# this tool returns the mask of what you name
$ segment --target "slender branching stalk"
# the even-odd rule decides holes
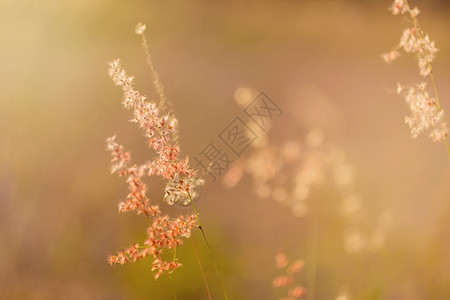
[[[173,286],[172,280],[169,274],[167,276],[169,284],[169,285],[171,292],[173,300],[177,300],[176,294],[175,294]]]
[[[432,67],[431,62],[427,62],[428,69],[430,70],[430,76],[435,96],[436,100],[437,107],[439,111],[443,111],[442,110],[440,103],[439,97],[434,76],[433,68]],[[414,27],[417,31],[420,38],[424,38],[425,36],[424,32],[421,29],[418,22],[417,16],[412,16]],[[448,157],[450,161],[450,148],[449,143],[448,136],[446,136],[445,139]],[[405,4],[409,2],[405,0]]]
[[[167,98],[164,92],[164,87],[159,78],[159,75],[154,66],[153,63],[147,40],[144,34],[145,26],[141,24],[141,26],[144,26],[142,31],[138,31],[139,23],[136,32],[142,39],[142,47],[145,54],[147,66],[149,67],[152,78],[152,83],[158,95],[160,100],[159,107],[161,111],[169,113],[170,115],[174,115],[173,114],[172,102],[167,100]],[[176,127],[173,135],[173,139],[176,144],[178,141],[179,137]]]
[[[318,218],[317,213],[313,207],[311,212],[311,216],[310,229],[308,235],[308,241],[309,247],[308,254],[309,258],[307,260],[309,265],[307,274],[308,290],[307,294],[308,300],[315,300],[316,279],[317,267],[317,253],[318,249],[317,245],[318,241]]]
[[[223,280],[218,268],[211,248],[207,238],[204,230],[201,224],[199,216],[196,208],[192,198],[189,192],[188,193],[189,199],[194,211],[198,224],[198,228],[201,230],[203,238],[207,247],[210,256],[216,275],[218,278],[220,282],[224,295],[225,299],[228,300],[228,298]]]
[[[146,61],[151,73],[153,85],[160,99],[160,106],[161,111],[169,113],[171,115],[173,115],[172,106],[171,102],[167,100],[164,91],[164,87],[159,79],[159,75],[154,67],[149,49],[147,40],[144,34],[145,29],[145,25],[138,24],[136,28],[136,34],[141,35],[142,42],[142,46],[146,57]],[[209,254],[211,258],[214,269],[219,280],[226,300],[228,300],[228,298],[222,277],[219,271],[213,254],[209,243],[203,228],[201,224],[200,219],[191,195],[188,190],[187,192],[191,204],[194,210],[198,223],[198,227],[201,231],[207,247]],[[197,257],[200,267],[202,275],[208,295],[211,300],[211,296],[208,284],[206,279],[201,261],[199,255],[197,245],[196,245],[194,236],[192,235]],[[176,144],[178,141],[178,134],[175,127],[175,131],[173,135],[173,139]]]
[[[212,298],[209,287],[204,270],[200,257],[199,252],[195,238],[193,234],[191,236],[194,246],[196,257],[197,260],[200,267],[201,274],[205,285],[208,296],[209,299],[212,300]]]

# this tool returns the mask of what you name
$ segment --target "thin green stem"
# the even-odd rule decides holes
[[[307,278],[308,284],[308,300],[315,300],[316,271],[317,267],[317,253],[318,231],[318,222],[316,214],[314,207],[311,213],[311,221],[310,228],[308,236],[308,241],[309,247],[308,254],[309,258]]]
[[[213,266],[215,270],[217,276],[220,282],[224,295],[225,299],[228,300],[228,298],[224,284],[218,268],[213,254],[209,243],[203,228],[200,221],[196,208],[194,204],[191,196],[189,192],[187,192],[188,196],[189,196],[190,202],[194,210],[199,226],[199,228],[201,231],[210,256],[212,261]]]
[[[432,64],[428,63],[429,67],[431,71],[430,70],[430,75],[431,79],[435,94],[436,98],[437,106],[440,111],[441,109],[441,108],[438,94],[435,81],[431,65]]]
[[[434,77],[432,68],[430,63],[428,63],[428,65],[430,69],[430,75],[434,91],[436,99],[437,107],[440,112],[442,109],[440,105],[439,97],[438,94]],[[445,141],[446,141],[446,145],[448,157],[450,160],[450,147],[449,143],[448,136],[446,136]]]
[[[175,245],[173,255],[173,261],[177,260],[176,259],[176,252],[177,248]]]
[[[146,62],[150,69],[153,81],[153,85],[160,99],[160,109],[164,110],[168,110],[169,114],[173,114],[171,103],[167,99],[164,93],[164,88],[159,80],[159,76],[154,67],[152,61],[147,41],[143,33],[138,35],[140,35],[142,39],[142,44],[146,57]],[[192,200],[190,193],[188,192],[189,199],[194,210],[199,226],[208,249],[209,254],[212,260],[213,265],[217,276],[221,284],[224,294],[226,300],[228,300],[228,298],[225,287],[217,266],[210,246],[205,233],[203,229],[195,206]],[[179,137],[176,131],[173,138],[176,143]],[[211,298],[209,288],[206,283],[209,297]],[[160,135],[163,136],[158,127],[157,128]],[[175,256],[175,250],[174,252],[174,258]],[[202,272],[203,270],[201,266]]]
[[[172,282],[170,275],[167,276],[169,284],[170,291],[171,289],[172,298],[175,300],[177,300],[176,294],[175,294]]]
[[[195,251],[197,260],[199,264],[201,272],[202,278],[204,282],[208,296],[209,299],[212,300],[212,298],[209,287],[204,270],[203,265],[201,262],[200,256],[196,241],[194,236],[192,233],[192,239],[194,246]]]

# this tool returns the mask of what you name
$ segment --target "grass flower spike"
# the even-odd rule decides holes
[[[159,99],[158,105],[155,101],[149,101],[134,88],[132,76],[128,76],[118,59],[109,64],[109,74],[115,85],[121,87],[123,93],[122,102],[124,107],[133,111],[133,121],[143,130],[149,146],[156,154],[155,158],[140,165],[129,165],[130,159],[130,153],[125,151],[123,146],[116,142],[116,135],[107,139],[107,150],[111,152],[112,173],[117,173],[126,178],[130,191],[125,201],[119,203],[119,212],[135,211],[146,216],[150,225],[147,230],[147,237],[143,243],[137,243],[109,258],[109,264],[123,264],[130,261],[135,261],[149,256],[153,258],[152,271],[156,271],[155,278],[159,278],[163,273],[171,273],[181,265],[176,258],[176,248],[183,243],[182,238],[189,238],[193,228],[197,227],[201,232],[207,247],[213,266],[222,288],[225,299],[228,299],[225,287],[194,203],[200,196],[204,182],[190,166],[188,157],[181,158],[178,142],[177,121],[172,111],[171,106],[164,93],[164,88],[153,65],[144,33],[146,26],[140,23],[135,27],[135,33],[142,38],[142,44],[146,57],[146,61],[151,71],[153,87]],[[170,205],[192,206],[193,213],[172,218],[162,214],[158,205],[146,196],[147,187],[142,180],[143,176],[158,176],[166,181],[164,200]],[[196,245],[195,247],[200,267],[209,299],[211,295]],[[168,250],[173,252],[170,260],[164,259],[171,256],[163,254]],[[196,239],[192,236],[194,244]]]
[[[400,56],[399,49],[403,49],[405,53],[410,53],[416,56],[421,76],[425,77],[429,76],[434,90],[435,97],[430,97],[426,89],[427,85],[424,81],[412,87],[409,87],[398,84],[397,92],[404,97],[410,109],[411,114],[405,117],[405,123],[409,126],[412,138],[415,138],[424,131],[428,131],[428,136],[434,141],[441,141],[445,140],[449,157],[450,159],[450,149],[448,141],[448,130],[444,112],[440,105],[439,98],[433,73],[432,64],[438,50],[435,45],[435,43],[420,27],[417,17],[421,11],[417,7],[411,8],[407,0],[394,0],[390,8],[393,15],[406,15],[411,26],[403,31],[399,43],[389,52],[382,54],[382,59],[389,64]]]
[[[405,122],[410,128],[412,137],[415,138],[424,131],[428,130],[429,132],[428,136],[434,141],[440,141],[445,140],[448,134],[448,130],[444,118],[444,111],[438,109],[436,99],[430,97],[426,89],[426,83],[416,84],[416,87],[408,87],[398,84],[397,92],[402,95],[403,95],[410,108],[411,114],[405,117]]]
[[[175,256],[176,247],[182,244],[182,238],[189,238],[192,228],[199,226],[196,215],[181,215],[176,218],[171,218],[167,215],[162,214],[158,205],[150,201],[146,194],[148,189],[141,179],[145,176],[158,175],[167,181],[164,200],[170,204],[178,203],[184,205],[189,204],[191,200],[199,197],[199,191],[204,182],[189,165],[188,157],[180,158],[180,148],[173,140],[177,121],[175,117],[161,110],[155,103],[150,102],[133,87],[133,76],[128,76],[118,59],[109,64],[109,74],[116,86],[122,87],[123,97],[122,102],[125,108],[133,110],[133,121],[143,130],[148,141],[148,146],[156,152],[156,158],[140,165],[129,165],[130,159],[130,153],[125,151],[123,146],[116,142],[116,135],[107,139],[107,149],[111,154],[111,172],[126,178],[129,189],[129,193],[124,201],[119,204],[119,212],[134,211],[147,217],[150,224],[147,230],[147,239],[142,243],[137,243],[109,258],[109,264],[123,264],[130,261],[135,261],[149,256],[153,258],[152,270],[156,271],[155,279],[165,272],[170,273],[181,265],[177,260]],[[173,259],[168,261],[164,260],[163,254],[166,249],[174,252]],[[146,28],[141,26],[136,30],[141,32]]]

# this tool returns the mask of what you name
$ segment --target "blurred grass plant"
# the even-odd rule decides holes
[[[416,7],[412,8],[407,0],[394,0],[390,8],[389,8],[393,15],[405,15],[410,27],[403,31],[400,41],[390,52],[382,54],[383,60],[389,64],[400,56],[399,49],[403,49],[406,53],[410,53],[416,56],[421,76],[425,77],[429,76],[434,92],[435,98],[430,97],[427,91],[427,82],[422,82],[413,86],[404,86],[398,82],[397,87],[397,93],[403,95],[409,106],[411,114],[405,117],[405,122],[409,127],[411,132],[411,136],[415,138],[424,131],[428,131],[428,136],[434,141],[445,141],[449,160],[450,158],[450,148],[448,138],[448,130],[443,109],[441,107],[439,97],[433,72],[432,63],[436,56],[438,50],[435,45],[434,41],[430,39],[429,35],[421,29],[417,17],[421,11]]]

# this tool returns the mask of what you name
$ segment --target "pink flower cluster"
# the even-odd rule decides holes
[[[136,211],[138,215],[143,214],[149,219],[150,225],[147,230],[147,239],[141,244],[137,243],[115,255],[110,256],[109,264],[123,264],[130,261],[135,261],[149,256],[153,257],[153,265],[152,270],[156,271],[155,279],[159,277],[163,272],[171,272],[180,266],[175,257],[170,261],[165,261],[162,256],[164,249],[175,250],[177,246],[182,244],[182,237],[188,238],[191,233],[191,228],[199,226],[195,215],[184,216],[180,215],[176,219],[162,214],[158,205],[151,205],[146,193],[148,188],[142,180],[144,176],[158,175],[167,180],[165,200],[170,204],[178,202],[182,204],[189,204],[191,200],[199,196],[199,189],[203,184],[203,180],[198,178],[195,171],[190,168],[188,157],[179,159],[180,151],[179,147],[173,144],[172,140],[175,129],[176,119],[168,114],[163,116],[156,105],[147,101],[133,86],[133,77],[129,77],[121,66],[119,59],[110,63],[109,73],[114,83],[123,89],[123,103],[126,108],[133,109],[134,117],[132,121],[137,123],[143,129],[148,140],[149,147],[156,151],[157,156],[154,160],[138,165],[129,165],[130,153],[125,151],[123,146],[117,143],[114,136],[107,139],[107,149],[111,154],[111,172],[126,178],[129,190],[126,200],[119,203],[119,212]]]
[[[408,28],[403,31],[399,44],[394,49],[387,53],[382,54],[382,57],[385,62],[389,63],[398,58],[400,54],[396,49],[402,48],[407,53],[412,53],[417,56],[420,73],[423,76],[428,76],[431,72],[431,64],[435,57],[438,50],[435,46],[435,41],[430,40],[429,36],[422,31],[418,25],[417,16],[420,12],[417,7],[411,9],[407,1],[405,0],[395,0],[390,9],[394,15],[403,14],[408,14],[412,22],[413,26],[412,28]]]
[[[405,122],[409,127],[413,138],[415,138],[424,131],[429,130],[429,137],[434,141],[439,141],[446,140],[448,135],[448,131],[443,111],[440,106],[431,65],[435,57],[438,50],[435,45],[435,42],[431,40],[427,34],[423,32],[418,23],[417,17],[420,12],[416,6],[412,10],[407,0],[394,0],[390,9],[394,15],[407,14],[413,26],[404,30],[399,43],[394,49],[389,52],[382,55],[385,62],[389,63],[398,58],[400,54],[397,50],[401,48],[407,53],[411,53],[415,54],[418,60],[419,69],[422,76],[426,76],[430,75],[435,92],[436,98],[431,98],[426,90],[426,83],[420,83],[413,87],[408,87],[398,84],[397,93],[403,95],[410,109],[411,114],[405,117]]]
[[[408,28],[403,31],[399,45],[408,53],[413,53],[417,55],[420,74],[425,77],[431,73],[431,64],[435,57],[438,50],[435,46],[435,42],[430,40],[429,36],[421,34],[417,28]]]
[[[285,274],[275,277],[272,283],[273,287],[278,288],[283,288],[291,286],[295,281],[294,274],[299,273],[303,269],[304,265],[304,260],[297,260],[290,264],[284,252],[278,252],[275,258],[277,268],[285,270]],[[299,286],[295,286],[288,290],[288,297],[279,300],[291,300],[299,298],[306,295],[306,288]]]
[[[133,109],[135,118],[131,120],[137,123],[143,129],[148,140],[149,147],[155,150],[158,155],[157,159],[137,167],[133,167],[135,173],[143,174],[147,173],[150,176],[155,174],[168,180],[165,200],[170,204],[179,203],[185,205],[189,204],[191,199],[199,198],[200,187],[204,184],[203,180],[196,177],[196,172],[189,167],[189,158],[179,159],[180,151],[179,147],[172,143],[174,131],[177,121],[175,117],[168,114],[162,116],[156,104],[152,103],[146,101],[146,97],[140,94],[133,86],[133,77],[129,77],[121,66],[119,60],[114,60],[110,65],[109,74],[116,85],[121,87],[123,91],[123,105],[128,109]],[[114,164],[115,169],[120,165]]]
[[[388,8],[392,11],[393,15],[395,15],[407,13],[409,12],[412,16],[416,17],[419,13],[420,12],[417,7],[411,10],[407,0],[394,0],[390,8]]]
[[[405,122],[410,128],[412,137],[415,138],[421,133],[426,130],[429,130],[429,137],[434,141],[440,141],[445,140],[448,135],[448,131],[445,120],[444,111],[439,109],[436,100],[430,97],[426,89],[426,83],[422,83],[412,87],[408,87],[398,84],[397,92],[403,95],[410,108],[411,114],[405,117]]]
[[[170,273],[181,265],[176,259],[169,261],[163,261],[162,254],[165,249],[171,249],[173,250],[182,243],[181,237],[189,237],[193,227],[197,226],[197,222],[194,215],[186,217],[180,216],[175,219],[171,219],[166,215],[162,216],[158,209],[155,213],[152,224],[149,227],[147,231],[148,237],[142,244],[136,243],[132,246],[116,254],[109,257],[109,262],[111,265],[116,264],[123,264],[130,261],[134,262],[149,256],[153,257],[153,262],[152,271],[156,270],[155,279],[159,278],[162,273],[167,271]]]
[[[390,52],[385,53],[381,55],[382,59],[387,63],[390,64],[400,56],[400,54],[399,52],[395,50],[391,50]]]

